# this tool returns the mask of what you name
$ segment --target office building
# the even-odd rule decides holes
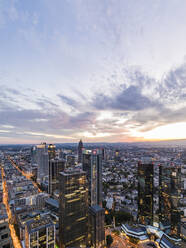
[[[13,247],[12,244],[12,242],[10,234],[9,226],[8,222],[8,218],[5,206],[2,202],[0,205],[0,248],[9,248]]]
[[[154,167],[151,159],[149,158],[143,158],[142,161],[138,161],[138,219],[139,223],[146,225],[153,225],[153,181]]]
[[[86,172],[88,185],[89,191],[89,205],[97,205],[102,206],[102,151],[98,149],[94,150],[83,150],[83,170]]]
[[[63,171],[64,171],[65,167],[65,160],[61,159],[51,159],[49,162],[49,185],[48,192],[49,194],[53,194],[55,190],[59,190],[59,173]]]
[[[72,154],[68,154],[70,155],[66,155],[66,168],[75,167],[76,160],[76,156]]]
[[[83,148],[83,144],[82,140],[80,140],[78,146],[78,163],[82,163],[82,154]]]
[[[49,160],[54,159],[55,159],[56,155],[55,145],[53,144],[49,144],[48,146],[48,150]]]
[[[55,248],[55,226],[49,216],[47,216],[41,217],[39,216],[35,218],[26,223],[25,232],[25,247],[28,248],[32,248],[39,247],[44,248],[46,247],[51,248]]]
[[[105,243],[105,235],[104,226],[105,212],[103,208],[102,208],[98,205],[93,205],[95,206],[90,206],[89,211],[89,223],[91,242],[90,241],[91,247],[98,248],[104,247]]]
[[[173,234],[178,236],[180,235],[181,213],[180,209],[181,187],[181,169],[179,166],[171,165],[169,166],[160,166],[159,171],[159,180],[160,188],[159,197],[160,223],[160,227],[165,230],[169,233],[173,235]]]
[[[49,166],[48,167],[49,160],[48,151],[46,143],[42,143],[42,144],[36,146],[36,162],[38,166],[37,173],[37,182],[39,183],[43,183],[41,182],[45,180],[44,179],[48,176],[49,172],[48,168]]]
[[[60,248],[73,247],[87,247],[88,237],[88,192],[86,178],[86,173],[81,170],[68,170],[60,173],[60,202],[59,215],[60,213],[59,222],[59,232]]]

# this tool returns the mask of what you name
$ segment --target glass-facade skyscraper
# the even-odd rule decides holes
[[[60,206],[59,213],[60,211],[59,228],[59,232],[60,248],[73,247],[87,247],[88,239],[88,191],[86,177],[86,173],[81,170],[74,170],[76,169],[70,170],[70,169],[60,173]]]
[[[149,158],[145,158],[138,162],[138,220],[140,224],[149,225],[153,225],[153,183],[154,167],[151,159]]]
[[[65,160],[61,159],[50,159],[49,164],[49,183],[48,192],[49,194],[53,194],[55,190],[58,190],[59,188],[59,173],[63,171],[64,171],[65,167]]]
[[[160,216],[159,214],[160,220],[160,227],[166,230],[171,234],[173,234],[179,236],[180,234],[180,226],[181,218],[180,220],[181,214],[180,209],[181,187],[181,167],[173,165],[169,165],[171,166],[160,166],[159,171],[159,182],[160,186],[159,193],[159,204]]]
[[[78,146],[78,163],[81,163],[82,161],[82,154],[83,148],[83,144],[82,140],[80,140]]]
[[[96,150],[83,150],[83,170],[86,172],[89,190],[89,205],[97,205],[102,206],[102,151],[98,149],[94,149]]]

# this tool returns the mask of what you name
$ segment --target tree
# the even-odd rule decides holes
[[[106,237],[106,241],[107,247],[110,247],[113,241],[113,239],[111,235],[107,235]]]

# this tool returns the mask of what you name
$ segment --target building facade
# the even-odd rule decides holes
[[[159,181],[160,187],[159,198],[160,222],[160,226],[161,228],[169,230],[170,234],[180,235],[181,212],[180,209],[181,187],[181,168],[177,166],[171,165],[169,166],[160,166],[159,171]]]
[[[37,218],[33,219],[26,224],[25,233],[25,247],[28,248],[55,248],[55,226],[51,219],[50,218],[45,216],[46,217]]]
[[[48,167],[49,167],[48,165],[49,161],[48,150],[46,143],[42,143],[42,144],[36,146],[36,162],[38,166],[37,173],[37,182],[39,183],[43,183],[41,182],[45,179],[44,178],[48,176],[49,172]]]
[[[53,194],[55,190],[59,190],[59,173],[63,171],[64,171],[65,167],[65,160],[61,159],[51,159],[49,162],[49,185],[48,192],[49,194]]]
[[[83,150],[83,170],[86,172],[88,185],[89,191],[89,205],[97,205],[102,206],[102,151],[98,149],[94,150]]]
[[[149,158],[145,158],[138,162],[138,219],[139,223],[146,225],[153,225],[153,183],[154,167],[151,159]]]
[[[60,202],[59,215],[60,213],[59,222],[59,232],[60,248],[73,247],[87,247],[88,237],[88,193],[86,177],[86,173],[81,170],[76,170],[68,170],[60,173]]]
[[[104,247],[105,243],[105,234],[104,227],[105,213],[104,209],[99,206],[100,205],[96,205],[94,206],[90,206],[89,211],[89,228],[91,243],[90,241],[91,247],[98,248]]]
[[[1,203],[0,206],[0,248],[11,248],[13,247],[12,243],[12,239],[11,239],[9,227],[8,218],[6,211],[6,209],[3,203]]]
[[[83,144],[82,140],[80,140],[78,146],[78,163],[82,163],[82,154],[83,148]]]

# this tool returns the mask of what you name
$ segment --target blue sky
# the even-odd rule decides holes
[[[44,140],[48,142],[75,142],[81,138],[86,141],[105,141],[109,142],[185,138],[186,118],[185,114],[186,106],[186,17],[185,13],[186,5],[186,0],[61,0],[0,0],[0,83],[1,87],[0,96],[0,143],[36,143]]]

